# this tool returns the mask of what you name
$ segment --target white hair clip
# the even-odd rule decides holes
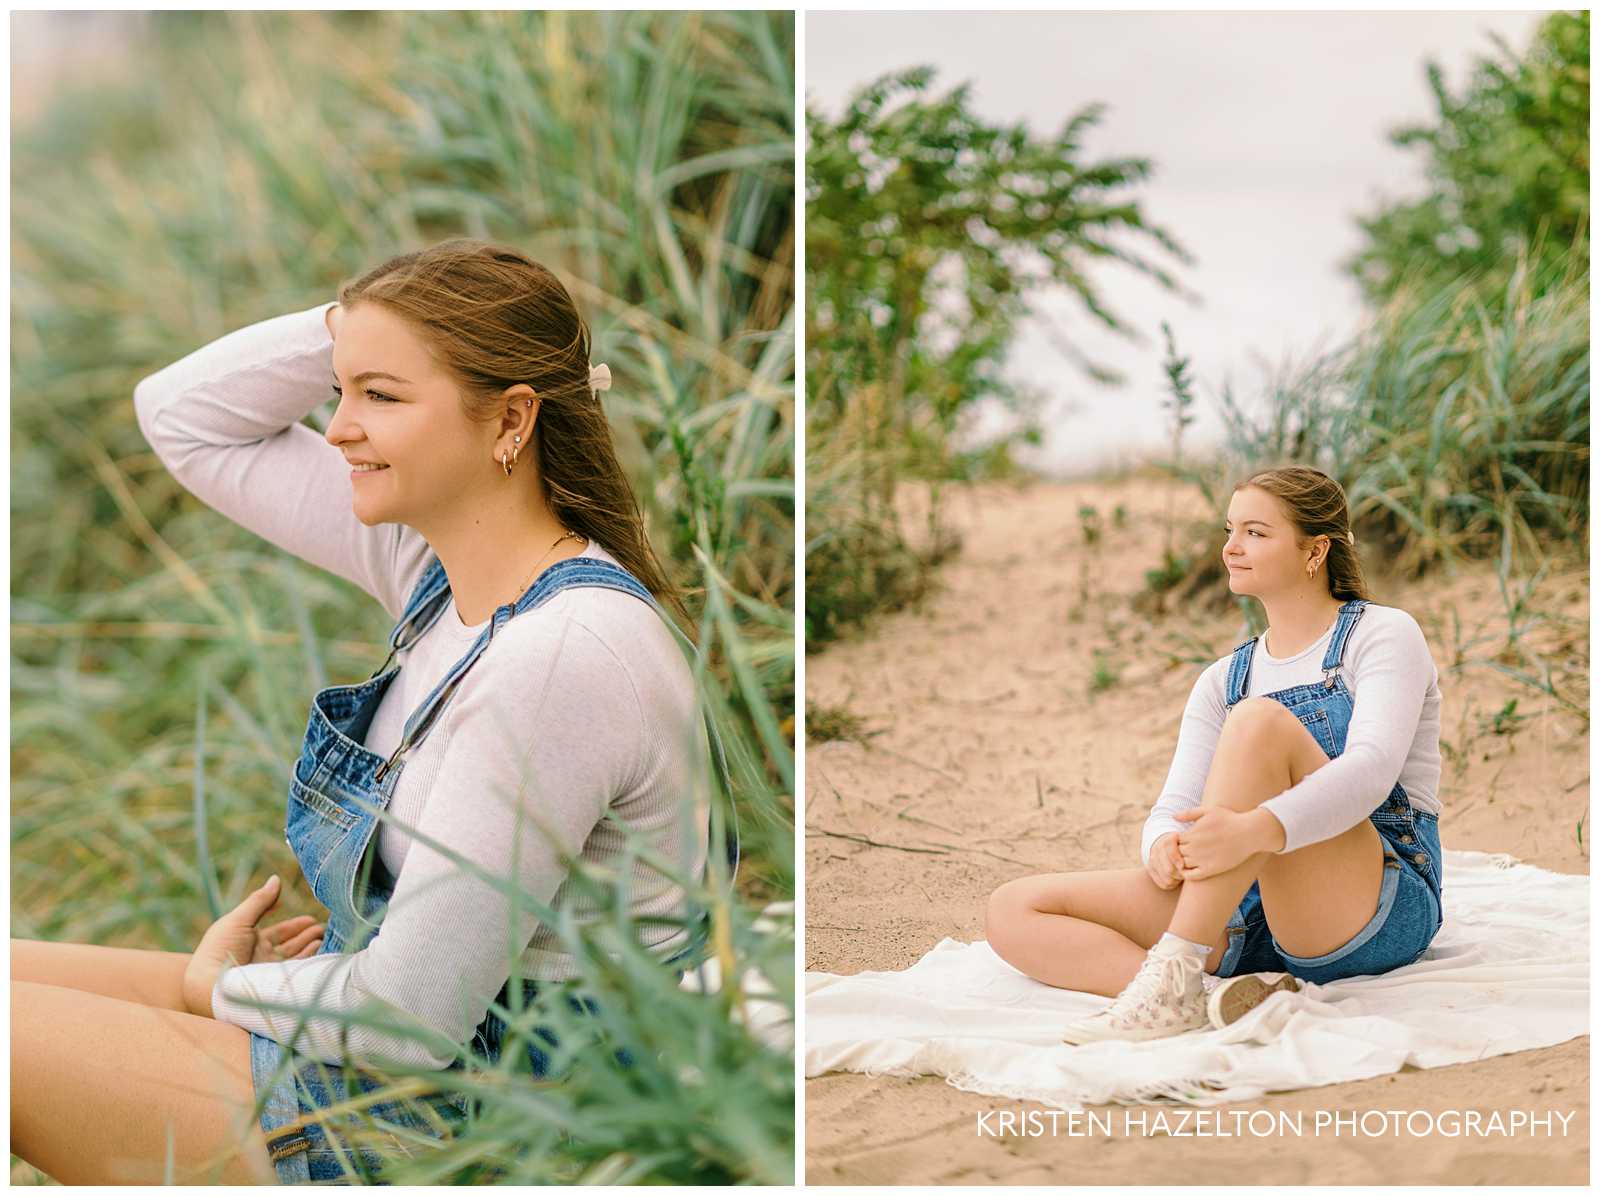
[[[611,384],[611,374],[607,365],[602,363],[591,368],[589,379],[591,391],[597,401],[600,392],[609,391]]]

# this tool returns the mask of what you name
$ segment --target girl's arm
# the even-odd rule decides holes
[[[1226,716],[1223,687],[1230,658],[1225,657],[1203,671],[1194,684],[1182,717],[1177,747],[1162,792],[1146,821],[1141,838],[1141,860],[1149,868],[1151,848],[1163,834],[1185,831],[1186,825],[1173,817],[1178,811],[1199,806],[1210,767]]]
[[[427,559],[427,546],[416,532],[395,523],[367,528],[353,514],[349,470],[340,451],[301,420],[332,397],[332,335],[327,317],[335,304],[321,304],[303,311],[271,318],[229,333],[140,381],[133,392],[137,420],[149,444],[176,479],[203,502],[279,547],[360,586],[396,616]]]
[[[1284,827],[1284,853],[1336,836],[1367,819],[1395,787],[1417,733],[1426,695],[1437,672],[1421,628],[1412,616],[1400,610],[1368,608],[1347,649],[1344,674],[1356,698],[1342,754],[1258,808],[1270,811]]]
[[[253,996],[314,1011],[293,1047],[313,1058],[336,1063],[347,1048],[352,1060],[438,1069],[453,1061],[452,1045],[466,1044],[541,923],[535,910],[515,905],[500,888],[463,870],[429,840],[514,884],[537,904],[551,906],[567,873],[566,858],[579,856],[591,832],[616,797],[628,795],[645,759],[672,758],[656,744],[664,719],[653,709],[647,736],[645,711],[653,702],[648,681],[637,697],[633,676],[603,642],[574,618],[542,616],[513,619],[471,671],[432,734],[448,741],[378,934],[362,951],[232,968],[221,975],[212,994],[213,1016],[288,1044],[295,1030],[296,1014],[265,1013],[242,1003]],[[425,1028],[424,1042],[319,1014],[359,1011],[371,1001],[369,1010],[402,1025]],[[635,889],[653,880],[636,867],[629,878]],[[689,786],[664,785],[677,802]]]

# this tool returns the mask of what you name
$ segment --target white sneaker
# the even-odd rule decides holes
[[[1075,1045],[1109,1039],[1140,1041],[1211,1028],[1203,983],[1204,961],[1200,955],[1177,946],[1164,948],[1159,945],[1150,949],[1138,973],[1107,1009],[1068,1025],[1063,1034],[1063,1042]]]
[[[1208,1021],[1214,1028],[1221,1029],[1238,1020],[1273,994],[1280,991],[1300,991],[1302,985],[1299,979],[1288,973],[1246,973],[1224,980],[1211,992],[1207,1001]]]

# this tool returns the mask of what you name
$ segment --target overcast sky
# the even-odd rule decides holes
[[[976,110],[992,121],[1025,119],[1038,134],[1055,133],[1072,113],[1097,100],[1108,108],[1083,138],[1083,160],[1141,156],[1152,160],[1152,178],[1106,194],[1109,199],[1137,198],[1147,221],[1162,226],[1197,259],[1194,267],[1179,267],[1152,239],[1133,237],[1124,243],[1173,271],[1204,303],[1194,307],[1117,261],[1092,266],[1101,302],[1144,336],[1142,347],[1103,329],[1064,291],[1040,304],[1093,359],[1125,372],[1128,384],[1112,390],[1084,378],[1037,327],[1024,332],[1010,358],[1008,373],[1051,394],[1048,443],[1030,462],[1052,472],[1075,473],[1122,460],[1166,442],[1160,321],[1169,320],[1200,399],[1190,444],[1217,436],[1214,398],[1229,375],[1236,397],[1253,398],[1265,387],[1261,356],[1271,368],[1338,344],[1360,325],[1359,291],[1336,272],[1336,262],[1361,244],[1353,214],[1370,212],[1378,198],[1413,198],[1423,191],[1422,152],[1390,146],[1385,133],[1396,124],[1432,121],[1436,110],[1424,74],[1427,58],[1439,62],[1450,94],[1458,95],[1475,58],[1496,56],[1492,32],[1523,53],[1541,12],[1368,12],[811,13],[806,18],[805,82],[810,104],[836,115],[851,92],[885,72],[919,64],[937,67],[936,91],[970,80]]]

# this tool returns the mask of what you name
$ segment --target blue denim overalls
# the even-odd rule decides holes
[[[1294,956],[1279,948],[1268,927],[1257,881],[1253,882],[1228,922],[1229,944],[1216,974],[1221,977],[1250,972],[1288,972],[1314,983],[1390,971],[1419,959],[1442,923],[1442,860],[1437,815],[1413,809],[1399,781],[1370,817],[1381,838],[1385,857],[1378,906],[1373,918],[1346,944],[1327,954],[1311,958]],[[1297,716],[1331,760],[1343,753],[1354,700],[1339,675],[1347,643],[1366,606],[1366,599],[1351,599],[1341,606],[1323,662],[1324,681],[1267,693]],[[1235,649],[1226,681],[1226,708],[1229,712],[1245,695],[1257,636]]]
[[[407,719],[398,745],[386,761],[362,746],[383,693],[398,674],[399,666],[385,672],[396,653],[413,646],[448,606],[451,591],[441,563],[434,557],[420,578],[390,636],[390,656],[364,684],[325,687],[313,699],[305,737],[290,780],[286,838],[314,895],[329,911],[321,953],[361,951],[378,933],[394,883],[370,847],[378,821],[377,811],[388,807],[407,755],[430,730],[469,669],[507,621],[571,587],[598,586],[627,592],[652,605],[683,644],[690,643],[640,582],[620,566],[590,557],[571,557],[549,566],[516,602],[497,608],[484,632]],[[316,1121],[295,1125],[306,1113],[348,1100],[347,1078],[354,1078],[361,1093],[382,1085],[367,1074],[295,1056],[293,1073],[285,1065],[286,1049],[274,1040],[251,1032],[252,1070],[257,1092],[268,1091],[260,1121],[281,1182],[349,1181],[338,1155],[359,1155],[368,1170],[381,1169],[383,1156],[366,1150],[335,1151]],[[520,979],[522,1001],[511,1003],[512,977],[506,982],[469,1045],[479,1058],[496,1061],[506,1025],[493,1008],[516,1009],[530,1002],[539,985],[531,979]],[[707,936],[706,912],[696,906],[691,940],[665,963],[691,967]],[[725,845],[729,881],[738,867],[738,832],[730,800]],[[705,720],[719,779],[732,796],[720,739],[709,714]],[[380,1118],[424,1129],[425,1125],[393,1102],[370,1109]],[[546,1075],[550,1058],[532,1041],[527,1046],[534,1076]],[[452,1095],[440,1109],[445,1118],[465,1115],[465,1098]],[[714,813],[707,852],[718,842]]]

